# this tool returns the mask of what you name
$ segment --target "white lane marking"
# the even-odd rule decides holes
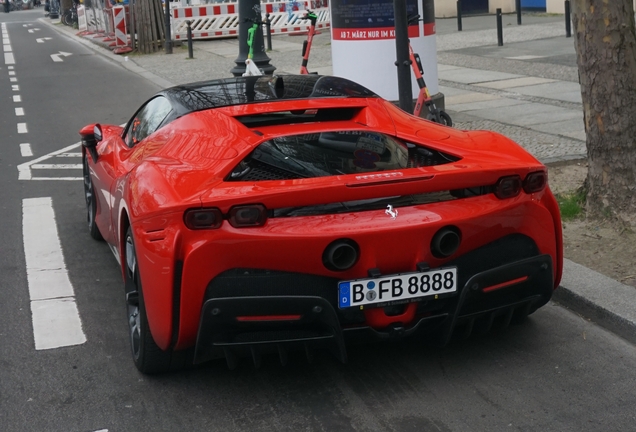
[[[69,152],[67,153],[63,153],[56,156],[57,158],[72,157],[80,158],[82,157],[82,153],[80,152]]]
[[[12,91],[19,91],[19,85],[12,85]]]
[[[32,177],[32,173],[31,166],[45,160],[47,160],[73,149],[81,147],[81,141],[61,149],[27,162],[21,164],[17,166],[19,176],[18,179],[21,180],[83,180],[83,177],[61,177],[57,178],[43,177]]]
[[[35,349],[41,350],[82,344],[86,342],[86,337],[82,329],[81,321],[75,300],[73,288],[68,277],[57,229],[51,197],[23,199],[23,239],[32,315]]]
[[[8,66],[8,70],[14,70],[14,66]]]
[[[43,43],[48,40],[52,40],[52,38],[50,37],[45,37],[43,38],[37,38],[36,41],[38,43]]]
[[[27,124],[25,123],[18,123],[17,126],[17,132],[20,134],[28,133],[27,126]]]
[[[8,72],[9,76],[15,76],[16,72],[14,71],[10,71]]]
[[[52,170],[59,169],[82,169],[82,164],[33,164],[32,166],[31,164],[31,169],[54,169]]]
[[[62,56],[67,57],[72,55],[72,53],[70,53],[59,51],[61,52],[59,52],[55,54],[51,54],[50,56],[54,62],[63,62]]]
[[[14,53],[9,52],[8,53],[4,53],[4,58],[6,66],[7,65],[15,64],[15,60],[13,54]]]
[[[18,108],[15,108],[15,112],[16,116],[25,116],[24,109],[20,107],[16,107]]]
[[[19,95],[14,95],[13,98],[13,102],[21,102],[22,100],[21,101],[21,96]]]
[[[33,156],[33,151],[32,153],[31,145],[28,143],[24,143],[20,144],[20,149],[22,157],[29,157]]]
[[[83,180],[83,178],[81,177],[32,177],[34,178],[29,178],[25,180],[40,181],[74,181]],[[24,180],[23,178],[19,178],[19,180]]]
[[[80,316],[75,301],[71,298],[62,298],[58,299],[31,301],[32,316],[34,332],[35,350],[43,350],[52,349],[69,346],[80,345],[86,342],[86,337],[82,329]]]
[[[12,52],[12,48],[10,44],[4,44],[3,47],[4,52]]]
[[[14,77],[13,77],[9,79],[11,83],[12,82],[18,82],[18,79]]]

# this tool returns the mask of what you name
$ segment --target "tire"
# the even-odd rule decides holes
[[[68,10],[62,15],[61,20],[63,24],[67,26],[71,26],[73,25],[72,18],[72,14],[70,10]]]
[[[97,211],[97,204],[90,174],[90,170],[88,164],[88,155],[84,155],[83,162],[84,193],[85,197],[87,214],[87,222],[90,235],[93,239],[100,241],[104,239],[100,232],[95,220]]]
[[[179,370],[191,365],[194,353],[193,349],[175,352],[171,350],[165,351],[158,347],[150,331],[146,312],[141,279],[137,266],[137,261],[132,231],[129,226],[125,238],[125,244],[124,263],[126,267],[125,275],[126,279],[125,284],[129,335],[133,361],[138,370],[145,374],[156,374]]]
[[[442,110],[441,109],[439,113],[442,120],[441,124],[443,124],[447,126],[452,127],[452,121],[451,117],[444,111]]]
[[[440,123],[440,124],[452,127],[452,120],[450,116],[444,111],[443,110],[439,110],[439,115],[440,121],[438,122],[435,115],[433,113],[429,113],[427,117],[427,119],[431,121]]]

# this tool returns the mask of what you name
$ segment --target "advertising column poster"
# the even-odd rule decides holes
[[[393,5],[393,0],[330,0],[332,43],[332,58],[334,75],[345,77],[364,85],[381,96],[390,100],[398,100],[395,39],[395,23]],[[408,35],[414,48],[421,45],[422,37],[433,36],[433,52],[434,80],[433,87],[426,78],[430,90],[437,90],[437,69],[434,38],[435,25],[433,0],[406,0],[407,16],[420,15],[420,21],[408,27]],[[418,52],[424,61],[431,57],[423,52]],[[431,44],[427,43],[425,48],[429,49]],[[413,93],[417,94],[416,84]]]

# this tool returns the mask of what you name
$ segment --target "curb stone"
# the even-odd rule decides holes
[[[558,289],[554,292],[552,300],[589,319],[633,344],[636,344],[636,289],[614,280],[588,268],[564,258],[564,268],[562,281]]]

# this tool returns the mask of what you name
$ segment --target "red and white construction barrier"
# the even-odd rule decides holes
[[[172,36],[174,40],[182,40],[187,38],[187,21],[190,21],[193,39],[205,39],[227,37],[238,35],[239,20],[238,15],[238,1],[216,5],[178,6],[172,8]],[[316,25],[316,29],[328,28],[330,24],[330,16],[328,4],[328,0],[303,0],[301,1],[280,1],[261,4],[262,17],[265,21],[265,15],[269,14],[271,33],[276,34],[308,31],[310,24],[309,20],[303,19],[306,10],[312,10],[318,17]]]
[[[193,39],[208,39],[238,36],[239,24],[238,1],[219,4],[204,4],[189,6],[182,6],[180,2],[171,1],[171,36],[173,40],[185,40],[187,36],[187,21],[190,21]],[[331,19],[328,0],[301,0],[299,1],[274,1],[261,3],[262,20],[266,20],[266,14],[269,14],[271,33],[275,34],[305,32],[309,29],[310,21],[304,18],[305,10],[311,10],[317,15],[316,30],[329,28]],[[131,51],[126,33],[128,15],[125,6],[117,6],[108,0],[93,0],[94,7],[86,8],[82,5],[78,7],[79,30],[85,34],[102,34],[104,38],[115,37],[115,42],[111,44],[117,54]]]
[[[79,5],[77,9],[78,19],[78,28],[80,32],[84,32],[88,31],[88,26],[86,14],[86,9],[83,5]]]
[[[115,46],[116,48],[112,51],[116,54],[121,54],[131,52],[132,48],[128,44],[127,30],[126,23],[126,8],[123,6],[114,6],[112,10],[115,38]]]

